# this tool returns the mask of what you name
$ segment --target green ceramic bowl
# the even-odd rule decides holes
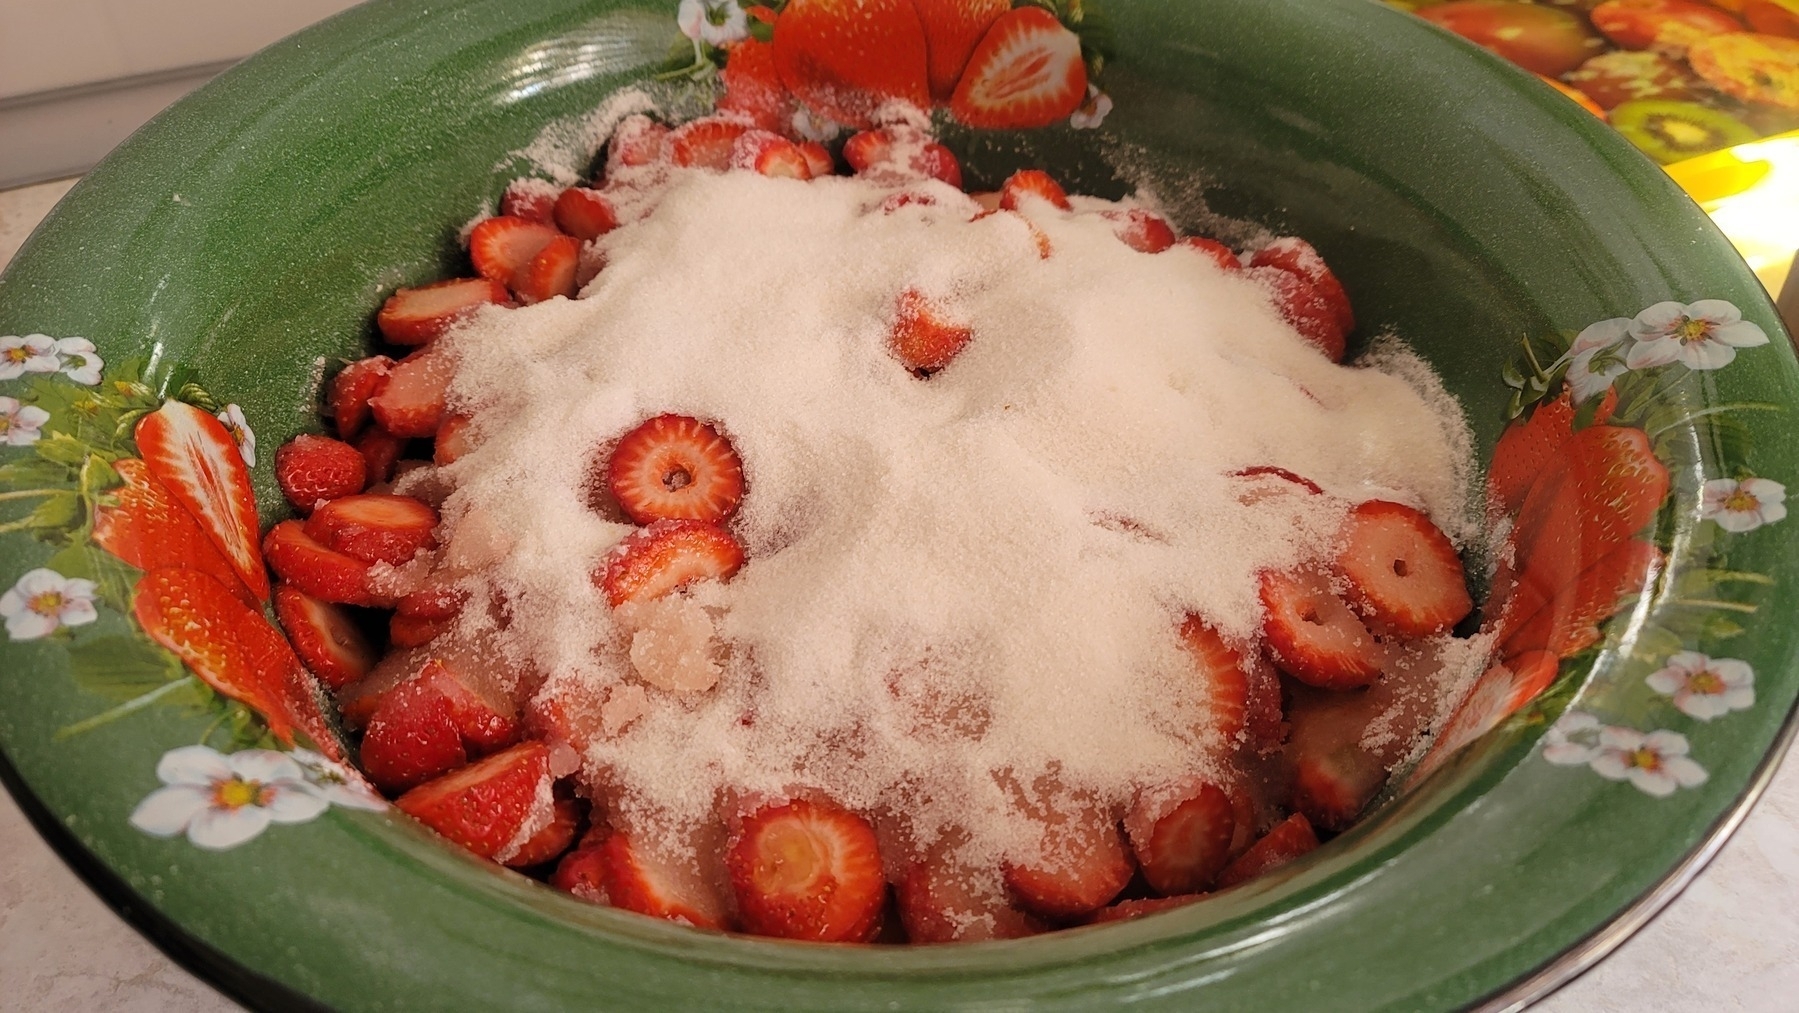
[[[1799,444],[1784,438],[1799,385],[1792,349],[1766,297],[1724,238],[1654,167],[1571,103],[1480,51],[1370,0],[1099,0],[1113,49],[1101,82],[1116,105],[1100,129],[953,136],[973,183],[991,185],[1020,164],[1041,164],[1087,192],[1124,193],[1118,163],[1163,183],[1179,219],[1210,211],[1309,237],[1339,270],[1368,333],[1393,328],[1426,355],[1466,406],[1484,462],[1510,419],[1572,376],[1596,410],[1608,381],[1619,398],[1609,423],[1650,448],[1671,482],[1637,540],[1656,563],[1594,610],[1571,591],[1547,643],[1565,660],[1547,692],[1499,678],[1462,715],[1471,745],[1442,753],[1409,792],[1306,860],[1206,903],[1132,923],[1011,943],[908,949],[827,948],[703,934],[580,903],[455,851],[392,811],[368,811],[314,768],[249,750],[263,733],[244,710],[204,691],[132,624],[133,570],[95,546],[89,509],[105,500],[137,415],[164,397],[238,405],[265,450],[252,470],[265,525],[283,514],[266,451],[318,422],[312,394],[323,362],[359,354],[385,291],[448,273],[460,260],[455,230],[525,165],[507,153],[658,69],[679,39],[672,0],[380,0],[291,38],[231,71],[150,124],[80,183],[0,279],[0,576],[8,637],[0,641],[0,774],[46,836],[109,902],[175,956],[252,1006],[349,1008],[1097,1009],[1444,1008],[1533,997],[1601,955],[1678,891],[1742,816],[1784,747],[1799,681],[1791,616],[1799,590],[1799,528],[1781,521],[1784,480],[1799,473]],[[240,776],[308,783],[311,803],[269,808],[231,833],[133,826],[140,802],[208,765],[237,762]],[[1527,464],[1528,477],[1579,473],[1569,421],[1564,450]]]

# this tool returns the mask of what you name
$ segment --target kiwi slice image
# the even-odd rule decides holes
[[[1756,130],[1730,114],[1693,102],[1662,100],[1638,100],[1620,104],[1610,111],[1612,126],[1645,153],[1660,163],[1668,164],[1723,148],[1755,140],[1759,135]]]

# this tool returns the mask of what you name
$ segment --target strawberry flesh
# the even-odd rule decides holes
[[[755,934],[823,942],[866,942],[879,927],[887,893],[875,831],[862,817],[829,803],[799,799],[762,808],[746,817],[727,849],[726,863],[744,929]]]
[[[367,461],[355,448],[338,440],[310,434],[302,434],[277,449],[274,459],[276,479],[285,497],[302,513],[310,512],[317,504],[361,492],[367,483]]]
[[[1197,892],[1206,888],[1227,863],[1236,828],[1236,816],[1230,799],[1222,789],[1194,778],[1161,790],[1142,793],[1124,820],[1125,831],[1144,878],[1154,890],[1165,895]]]
[[[1318,348],[1333,362],[1341,362],[1347,350],[1347,333],[1341,326],[1337,314],[1312,283],[1301,275],[1278,268],[1265,266],[1248,268],[1245,273],[1269,290],[1274,306],[1284,320],[1308,342]]]
[[[372,714],[360,746],[360,762],[363,770],[378,787],[389,792],[403,792],[466,764],[469,758],[446,697],[422,679],[412,679],[384,695]]]
[[[554,202],[554,219],[556,226],[568,235],[583,242],[595,239],[609,232],[619,224],[616,211],[611,201],[599,191],[582,187],[572,187],[563,191]]]
[[[690,855],[686,858],[622,832],[610,835],[598,849],[603,898],[614,907],[699,928],[723,929],[726,917],[720,901]]]
[[[1386,654],[1372,633],[1337,594],[1332,591],[1326,578],[1318,573],[1269,573],[1262,576],[1260,594],[1265,611],[1262,633],[1278,667],[1300,681],[1320,688],[1346,690],[1368,685],[1380,675]]]
[[[433,437],[446,412],[447,389],[454,371],[450,356],[428,347],[409,356],[392,367],[386,382],[369,403],[376,422],[385,433],[404,438]]]
[[[275,586],[273,595],[276,614],[300,660],[328,687],[335,690],[366,677],[379,659],[379,654],[348,614],[341,607],[310,597],[296,588],[283,584]]]
[[[967,326],[951,322],[945,318],[937,304],[915,288],[907,288],[900,294],[888,338],[889,350],[907,369],[922,378],[946,367],[973,338],[973,330]]]
[[[370,485],[392,481],[399,458],[406,448],[406,440],[389,433],[377,425],[365,431],[356,439],[354,446],[364,459]]]
[[[1061,210],[1067,211],[1073,208],[1063,187],[1046,172],[1036,169],[1022,169],[1010,176],[1002,186],[999,196],[999,208],[1006,210],[1018,210],[1029,203],[1029,198],[1041,199]]]
[[[1021,938],[1048,931],[1048,924],[1013,905],[997,876],[987,883],[971,868],[940,858],[929,857],[913,862],[895,885],[895,904],[909,942],[916,944],[960,942]]]
[[[1101,214],[1112,222],[1115,233],[1123,243],[1139,252],[1153,254],[1165,251],[1173,246],[1178,237],[1166,220],[1157,215],[1139,208],[1108,210]]]
[[[581,254],[581,241],[571,236],[560,235],[550,240],[514,277],[512,288],[522,304],[531,305],[559,297],[572,299],[577,292],[576,281]]]
[[[392,494],[368,493],[333,500],[316,510],[306,523],[306,534],[324,546],[365,563],[383,562],[395,565],[407,562],[420,550],[435,545],[433,533],[439,517],[430,506],[413,497]]]
[[[300,521],[288,520],[274,525],[265,538],[263,548],[269,565],[281,579],[312,598],[329,603],[381,607],[392,603],[370,591],[367,585],[368,563],[333,550],[307,534]]]
[[[466,431],[472,419],[466,415],[451,415],[445,417],[435,436],[433,451],[433,463],[440,467],[453,463],[473,448]]]
[[[704,521],[678,520],[659,520],[625,537],[606,558],[597,581],[613,607],[628,601],[649,601],[694,581],[707,579],[726,580],[736,573],[745,559],[741,545],[720,526]]]
[[[333,377],[330,385],[327,406],[341,440],[350,440],[361,432],[371,417],[370,401],[385,384],[395,360],[383,355],[376,355],[349,363]]]
[[[1043,827],[1041,854],[1034,862],[1006,862],[1003,871],[1007,887],[1026,910],[1050,919],[1075,918],[1089,914],[1109,904],[1128,883],[1135,868],[1130,851],[1116,824],[1095,809],[1084,807],[1074,812],[1064,813]]]
[[[1319,843],[1312,827],[1303,814],[1295,813],[1276,826],[1222,871],[1217,878],[1216,888],[1223,889],[1260,876],[1292,861],[1316,849]]]
[[[1406,637],[1422,637],[1446,631],[1472,611],[1473,602],[1466,588],[1463,568],[1452,543],[1425,513],[1391,501],[1368,500],[1352,508],[1341,536],[1343,544],[1337,556],[1337,568],[1348,583],[1348,600],[1363,616]]]
[[[458,322],[467,318],[484,305],[508,303],[509,295],[504,283],[484,277],[469,279],[450,279],[412,288],[401,288],[388,298],[377,315],[377,328],[387,341],[401,345],[423,345],[439,337]]]
[[[559,797],[554,800],[551,821],[522,844],[502,863],[510,867],[523,869],[543,864],[557,859],[574,843],[581,819],[581,805],[572,798]]]
[[[664,414],[645,421],[622,438],[608,461],[606,481],[609,489],[632,521],[642,524],[675,519],[721,523],[737,511],[745,489],[741,462],[730,442],[711,425],[686,416]]]
[[[527,823],[542,788],[550,778],[550,750],[540,742],[525,742],[409,790],[394,803],[399,809],[479,857],[492,858],[509,845]]]
[[[1210,726],[1227,742],[1234,742],[1246,726],[1249,707],[1250,685],[1247,665],[1239,652],[1228,645],[1213,628],[1197,616],[1189,616],[1180,630],[1181,641],[1195,662],[1194,672],[1200,681]]]
[[[1205,237],[1190,236],[1180,239],[1179,245],[1192,249],[1212,260],[1221,269],[1229,273],[1240,272],[1243,268],[1237,254],[1222,243]]]
[[[742,123],[716,118],[702,118],[684,124],[672,131],[667,141],[671,160],[677,166],[723,171],[731,167],[733,150],[736,140],[751,128]]]
[[[562,235],[553,225],[512,216],[501,215],[481,221],[475,226],[469,237],[470,256],[478,275],[509,288],[516,288],[515,279],[551,241]]]
[[[1296,237],[1283,237],[1275,240],[1254,253],[1250,260],[1250,266],[1269,266],[1290,272],[1307,280],[1329,308],[1337,327],[1346,335],[1355,329],[1355,321],[1352,306],[1343,286],[1314,247],[1304,240]]]

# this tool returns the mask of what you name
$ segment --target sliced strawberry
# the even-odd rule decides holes
[[[429,619],[453,619],[459,615],[469,596],[467,590],[453,583],[433,581],[402,597],[396,605],[399,614]]]
[[[339,690],[336,695],[340,715],[348,728],[355,729],[364,727],[385,695],[401,684],[413,679],[432,658],[432,652],[420,649],[396,649],[385,654],[366,677]]]
[[[398,460],[406,448],[406,440],[387,432],[379,426],[370,428],[355,440],[354,446],[363,457],[367,468],[368,480],[371,485],[389,482],[394,476]]]
[[[754,171],[763,176],[801,180],[808,180],[812,177],[811,161],[798,145],[784,139],[778,139],[778,143],[765,145],[757,152],[751,166]]]
[[[471,450],[472,446],[467,430],[472,418],[466,415],[450,415],[445,417],[435,436],[434,444],[433,463],[440,467],[453,463]]]
[[[1046,172],[1036,169],[1022,169],[1010,176],[1002,186],[999,197],[999,208],[1007,210],[1019,210],[1028,203],[1028,198],[1037,198],[1048,202],[1056,208],[1066,211],[1072,207],[1064,188]]]
[[[581,241],[571,236],[558,236],[546,244],[514,278],[513,288],[521,303],[528,305],[543,302],[556,297],[573,298],[576,293],[576,281],[581,253]]]
[[[525,742],[410,790],[396,801],[396,806],[435,831],[480,857],[491,858],[506,848],[527,824],[541,789],[545,788],[550,776],[550,750],[540,742]]]
[[[597,581],[614,607],[628,601],[645,601],[657,598],[691,582],[706,579],[728,580],[741,566],[745,557],[741,546],[727,531],[712,522],[661,519],[625,537],[607,556]]]
[[[822,144],[815,142],[807,142],[799,144],[799,150],[807,162],[810,178],[829,176],[835,173],[836,165],[828,150]]]
[[[454,372],[452,359],[441,351],[428,347],[409,356],[392,367],[387,381],[369,402],[375,420],[382,430],[398,438],[433,437],[446,411],[447,389]]]
[[[1164,894],[1192,893],[1205,889],[1230,860],[1230,849],[1236,832],[1236,815],[1230,799],[1222,789],[1193,777],[1182,782],[1140,794],[1124,821],[1125,832],[1144,877],[1154,891]]]
[[[829,803],[798,799],[761,808],[747,816],[727,847],[726,864],[743,927],[753,934],[825,942],[867,942],[879,927],[887,893],[875,831],[862,817]]]
[[[1355,319],[1350,301],[1340,282],[1314,247],[1304,240],[1296,237],[1283,237],[1275,240],[1254,253],[1250,260],[1250,266],[1272,266],[1300,276],[1310,282],[1320,297],[1330,309],[1338,328],[1346,335],[1355,329]]]
[[[623,509],[636,523],[645,524],[664,519],[683,519],[717,523],[728,519],[738,508],[745,489],[741,462],[730,442],[711,425],[686,416],[664,414],[646,421],[622,437],[607,464],[607,485]]]
[[[258,547],[258,516],[247,468],[234,440],[221,422],[211,414],[184,402],[171,400],[139,421],[134,432],[139,451],[148,471],[193,518],[258,602],[268,600],[269,580]]]
[[[1350,689],[1367,685],[1380,675],[1386,652],[1345,602],[1331,589],[1326,578],[1314,573],[1289,574],[1268,572],[1261,577],[1260,595],[1265,611],[1262,632],[1278,667],[1303,683],[1329,689]]]
[[[509,303],[510,296],[503,282],[483,277],[468,279],[450,279],[412,288],[401,288],[386,300],[377,316],[376,324],[384,339],[398,345],[423,345],[439,337],[459,321],[466,319],[484,305]]]
[[[678,127],[668,137],[668,147],[672,161],[676,166],[720,170],[730,169],[733,146],[736,140],[751,128],[742,123],[718,118],[703,118],[691,121]]]
[[[606,173],[609,178],[622,169],[643,167],[662,162],[668,155],[665,144],[670,132],[668,127],[642,114],[634,114],[623,119],[614,129],[608,142]]]
[[[554,184],[541,179],[522,177],[511,181],[504,190],[499,205],[500,215],[551,224],[558,189]]]
[[[772,44],[751,38],[742,40],[730,47],[722,77],[725,92],[716,103],[718,111],[742,116],[759,129],[778,133],[790,128],[796,107],[780,78]]]
[[[1209,725],[1227,742],[1233,742],[1243,730],[1247,721],[1250,687],[1248,674],[1250,667],[1240,653],[1225,643],[1215,630],[1196,615],[1189,615],[1180,631],[1181,640],[1195,662],[1194,670],[1201,684],[1201,696],[1205,701]]]
[[[553,810],[550,822],[522,844],[513,854],[502,863],[510,867],[522,869],[556,860],[574,844],[581,819],[581,805],[574,798],[558,797],[552,802]]]
[[[1133,920],[1153,914],[1185,906],[1206,899],[1207,894],[1194,893],[1163,897],[1135,899],[1118,902],[1093,914],[1088,923],[1095,924]]]
[[[1241,272],[1242,265],[1236,253],[1222,243],[1205,237],[1190,236],[1180,239],[1179,245],[1195,250],[1212,260],[1221,269],[1230,273]]]
[[[1316,849],[1319,843],[1313,829],[1303,814],[1295,813],[1274,828],[1222,871],[1217,878],[1216,888],[1223,889],[1257,877],[1288,863]]]
[[[553,226],[542,222],[502,215],[480,221],[469,234],[469,253],[476,271],[482,277],[516,290],[516,277],[547,244],[562,234]]]
[[[284,742],[292,742],[292,725],[286,700],[285,671],[270,671],[250,655],[244,633],[257,623],[267,626],[267,622],[221,582],[197,570],[171,568],[148,571],[137,583],[133,592],[133,615],[149,637],[175,654],[202,681],[222,695],[242,702],[269,719],[271,733]]]
[[[859,174],[866,172],[872,167],[889,162],[894,138],[890,131],[883,129],[871,129],[857,132],[846,139],[842,148],[842,156],[852,171]]]
[[[908,288],[900,294],[888,338],[890,352],[909,370],[922,378],[946,367],[973,337],[973,328],[947,320],[939,306],[915,288]]]
[[[326,686],[334,690],[366,677],[380,656],[343,608],[310,597],[293,587],[284,584],[275,586],[273,595],[276,614],[301,660]]]
[[[590,843],[593,835],[591,830],[576,849],[563,856],[549,880],[550,885],[575,897],[593,903],[605,903],[604,881],[605,861],[604,852],[599,843]]]
[[[302,434],[278,448],[273,457],[277,482],[286,498],[302,513],[310,512],[316,504],[361,492],[367,483],[367,462],[355,448],[341,441],[311,434]]]
[[[1056,16],[1041,7],[1027,6],[1013,8],[996,19],[973,51],[949,102],[951,112],[960,122],[978,129],[1025,129],[1046,126],[1071,116],[1086,97],[1088,80],[1079,37],[1061,25]]]
[[[1152,254],[1162,252],[1172,247],[1177,239],[1177,235],[1167,221],[1154,213],[1138,208],[1120,209],[1101,212],[1112,223],[1115,233],[1123,243],[1139,252]]]
[[[726,918],[722,903],[701,872],[692,852],[658,846],[623,833],[612,833],[599,848],[604,896],[612,906],[657,918],[706,929],[723,929]]]
[[[1508,426],[1501,435],[1494,449],[1488,475],[1488,489],[1505,513],[1514,514],[1520,509],[1534,481],[1547,469],[1562,447],[1573,435],[1572,425],[1575,413],[1570,391],[1565,389],[1558,398],[1539,404],[1529,418]],[[1617,398],[1615,390],[1608,389],[1595,412],[1595,423],[1606,423],[1615,407]]]
[[[931,97],[938,102],[947,102],[952,96],[972,53],[995,21],[1011,7],[1010,0],[914,0],[925,34],[927,57],[927,74]]]
[[[949,149],[915,128],[894,126],[862,131],[846,140],[843,150],[844,159],[857,174],[886,179],[937,179],[959,189],[963,184],[960,163]]]
[[[882,106],[892,101],[921,110],[930,109],[925,33],[912,0],[790,0],[774,25],[773,43],[776,66],[787,89],[804,104],[829,119],[854,128],[868,127]]]
[[[616,210],[611,200],[599,191],[583,187],[571,187],[564,190],[553,202],[553,223],[566,234],[580,241],[590,241],[609,232],[619,224]]]
[[[1568,657],[1599,641],[1601,636],[1598,624],[1618,612],[1624,600],[1649,588],[1664,562],[1661,551],[1651,543],[1634,539],[1619,546],[1584,569],[1572,582],[1545,597],[1535,585],[1528,585],[1515,597],[1505,625],[1501,629],[1501,653],[1507,656],[1542,649],[1558,657]]]
[[[396,611],[389,619],[389,641],[396,648],[418,647],[428,644],[454,627],[454,619],[441,619],[407,615]]]
[[[270,529],[263,546],[269,565],[282,580],[311,597],[329,603],[380,607],[390,603],[367,588],[368,563],[332,550],[307,535],[301,522],[290,520],[278,523]]]
[[[269,688],[271,710],[262,712],[272,734],[283,744],[295,741],[294,730],[305,734],[317,751],[333,761],[345,761],[347,757],[333,723],[326,717],[329,699],[321,684],[303,665],[282,633],[258,612],[254,612],[235,630],[250,666],[257,673],[260,684]]]
[[[444,649],[432,649],[430,659],[420,668],[416,681],[431,688],[448,702],[452,720],[471,755],[481,755],[499,750],[517,741],[521,730],[517,709],[511,697],[490,669],[485,658],[477,656],[465,646],[452,645]]]
[[[360,433],[371,417],[370,401],[385,384],[395,360],[383,355],[376,355],[349,363],[332,378],[327,401],[327,407],[341,439],[350,440]]]
[[[329,502],[315,511],[305,524],[306,534],[325,547],[366,563],[383,562],[396,565],[409,561],[419,550],[435,545],[434,531],[438,522],[437,512],[419,499],[401,495],[372,493],[349,496]]]
[[[1043,826],[1041,854],[1031,863],[1007,862],[1003,868],[1004,878],[1013,895],[1025,909],[1050,919],[1074,918],[1090,914],[1111,902],[1129,881],[1135,868],[1131,853],[1116,823],[1096,808],[1086,806],[1060,813],[1055,820]]]
[[[1253,656],[1245,659],[1248,684],[1247,709],[1245,726],[1250,746],[1258,752],[1266,753],[1278,748],[1286,736],[1287,726],[1283,719],[1282,691],[1278,673],[1272,664],[1259,652]]]
[[[997,875],[982,876],[975,870],[935,856],[913,862],[895,885],[895,904],[909,942],[916,944],[962,942],[1020,938],[1048,931],[1048,924],[1014,906]]]
[[[1007,209],[989,210],[984,209],[974,216],[973,221],[977,221],[1001,214],[1009,215],[1011,219],[1022,223],[1033,240],[1040,259],[1047,259],[1053,254],[1053,247],[1047,234],[1035,223],[1021,213]]]
[[[1407,637],[1420,637],[1446,631],[1472,611],[1473,603],[1466,586],[1463,568],[1452,543],[1425,513],[1399,503],[1370,499],[1352,509],[1343,528],[1336,565],[1348,584],[1347,599],[1362,615]]]
[[[150,472],[143,461],[124,457],[111,465],[125,483],[109,491],[94,512],[93,543],[142,571],[169,568],[193,569],[213,577],[248,605],[256,605],[256,600],[232,566],[189,513]]]
[[[1332,361],[1341,361],[1347,349],[1347,333],[1342,329],[1335,311],[1308,280],[1297,274],[1274,267],[1251,267],[1245,273],[1269,290],[1275,308],[1282,316],[1305,340],[1319,348]]]
[[[1353,823],[1386,782],[1389,773],[1371,753],[1352,743],[1327,752],[1305,749],[1297,733],[1291,748],[1295,765],[1292,807],[1307,818],[1312,825],[1329,830],[1343,830]]]
[[[387,792],[403,792],[468,763],[466,748],[452,716],[450,702],[432,686],[416,678],[385,694],[371,716],[360,746],[360,765],[371,781]]]

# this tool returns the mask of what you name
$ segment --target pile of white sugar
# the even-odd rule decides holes
[[[1259,285],[1182,246],[1151,256],[1127,247],[1088,199],[1072,215],[1038,202],[1025,210],[1053,246],[1045,260],[1023,219],[1003,213],[970,222],[973,203],[942,183],[911,184],[939,201],[880,211],[892,187],[840,176],[811,182],[675,169],[650,213],[597,241],[607,266],[577,299],[484,313],[443,340],[459,360],[451,405],[474,414],[474,450],[442,472],[456,487],[444,506],[449,561],[504,609],[466,608],[465,627],[508,616],[490,635],[515,666],[548,678],[540,692],[613,705],[584,759],[616,822],[705,822],[738,797],[814,791],[880,818],[902,813],[924,839],[951,825],[970,834],[969,854],[1027,856],[1036,839],[1021,796],[1054,785],[1122,806],[1138,789],[1229,762],[1175,631],[1190,612],[1246,644],[1258,631],[1257,575],[1327,553],[1346,504],[1377,496],[1419,505],[1459,541],[1469,518],[1467,436],[1458,408],[1405,352],[1388,346],[1379,369],[1334,365],[1285,324]],[[651,415],[688,414],[715,424],[742,456],[748,491],[729,528],[748,550],[741,572],[621,624],[591,578],[609,549],[629,531],[590,503],[612,443]],[[910,375],[885,347],[897,299],[917,287],[975,335],[953,364],[925,380]],[[660,638],[717,666],[717,684],[704,692],[665,692],[635,669],[630,651],[655,658]],[[1290,483],[1231,474],[1268,465],[1308,477],[1333,496],[1307,496]]]

